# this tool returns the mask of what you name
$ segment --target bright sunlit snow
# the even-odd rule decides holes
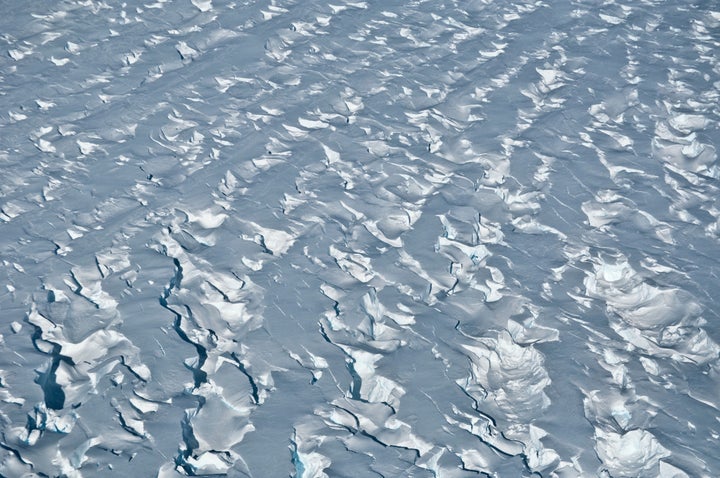
[[[172,477],[193,476],[328,478],[400,477],[711,478],[720,476],[720,172],[716,149],[720,141],[720,4],[702,0],[534,1],[448,0],[154,0],[0,1],[0,477]]]

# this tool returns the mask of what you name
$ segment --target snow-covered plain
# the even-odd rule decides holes
[[[176,477],[180,476],[281,477],[720,477],[720,243],[720,170],[717,159],[720,106],[720,8],[715,1],[267,0],[47,1],[0,1],[0,475],[6,477]]]

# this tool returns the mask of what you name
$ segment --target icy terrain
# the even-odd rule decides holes
[[[720,477],[720,181],[716,147],[720,142],[720,5],[702,0],[542,1],[436,0],[284,0],[4,1],[0,3],[0,469],[2,477],[349,477]]]

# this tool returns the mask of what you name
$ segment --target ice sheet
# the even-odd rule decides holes
[[[720,477],[717,441],[720,436],[719,191],[720,13],[712,1],[468,1],[172,0],[111,2],[66,0],[5,3],[0,30],[0,477],[191,476],[270,477]]]

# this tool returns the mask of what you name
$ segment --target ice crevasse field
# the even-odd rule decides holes
[[[720,168],[720,3],[700,0],[331,0],[100,0],[0,1],[0,477],[174,477],[191,476],[330,478],[400,477],[711,478],[720,476]]]

